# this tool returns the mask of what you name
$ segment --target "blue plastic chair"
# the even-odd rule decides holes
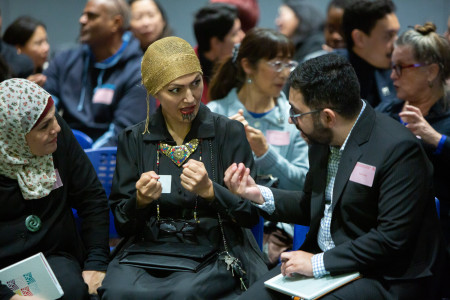
[[[78,130],[74,129],[72,129],[72,131],[75,137],[80,145],[83,149],[87,149],[92,148],[93,142],[93,140],[86,134]]]
[[[435,197],[435,201],[436,207],[438,218],[440,218],[440,203],[437,197]]]
[[[262,252],[263,244],[264,225],[264,218],[262,217],[260,217],[259,223],[256,225],[251,229],[256,241],[257,241],[259,247]]]
[[[102,184],[106,194],[108,198],[111,190],[113,176],[115,169],[116,163],[116,159],[117,147],[102,147],[104,148],[90,149],[86,149],[85,151],[96,171],[99,179]],[[114,216],[110,210],[110,238],[117,238],[119,237],[114,224]]]
[[[309,230],[309,226],[297,225],[296,223],[294,226],[294,233],[293,246],[293,250],[298,250],[303,243],[307,234]]]

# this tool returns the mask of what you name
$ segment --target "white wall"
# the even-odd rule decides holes
[[[3,19],[2,31],[16,18],[21,15],[30,15],[44,22],[47,26],[51,46],[53,51],[59,49],[70,47],[76,44],[79,28],[78,20],[86,2],[85,0],[0,0],[0,7]],[[436,24],[440,33],[445,31],[447,24],[447,19],[450,13],[450,0],[393,0],[397,7],[397,13],[402,27],[402,31],[406,29],[408,25],[415,25],[430,20]],[[185,39],[193,45],[196,43],[192,28],[193,17],[196,11],[208,2],[207,0],[159,0],[165,9],[172,27],[177,35]],[[263,27],[275,28],[274,20],[277,14],[277,9],[283,0],[259,0],[261,14],[258,26]],[[326,7],[329,0],[309,0],[325,13]]]

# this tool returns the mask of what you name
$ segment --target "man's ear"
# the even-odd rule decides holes
[[[351,34],[352,39],[355,47],[360,48],[364,48],[367,35],[362,31],[358,29],[354,29]]]
[[[330,128],[330,129],[334,127],[336,123],[336,112],[331,109],[327,108],[324,108],[320,113],[320,117],[325,128]]]
[[[120,31],[123,26],[123,20],[122,16],[118,15],[116,15],[112,17],[112,21],[113,25],[111,28],[112,33],[113,32],[117,32]]]

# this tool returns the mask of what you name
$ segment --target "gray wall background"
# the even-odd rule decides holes
[[[2,33],[14,19],[22,15],[30,15],[46,23],[52,53],[59,50],[74,46],[77,42],[79,27],[78,20],[86,2],[85,0],[0,0],[3,22]],[[426,21],[433,21],[437,26],[439,34],[446,30],[447,19],[450,14],[450,0],[393,0],[397,7],[397,15],[400,21],[402,32],[406,29],[408,25],[422,24]],[[207,0],[160,0],[168,16],[169,22],[177,36],[184,38],[192,45],[196,44],[192,28],[193,18],[196,11],[208,2]],[[257,26],[261,27],[276,28],[274,21],[276,17],[278,8],[283,0],[259,0],[261,15]],[[325,13],[329,0],[308,0]]]

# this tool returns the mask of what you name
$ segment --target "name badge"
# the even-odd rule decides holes
[[[158,181],[161,183],[162,189],[162,193],[171,193],[171,181],[172,183],[171,175],[159,175],[159,177],[160,177]]]
[[[61,180],[58,169],[55,169],[56,181],[53,186],[52,189],[53,190],[54,190],[62,186],[63,186],[62,180]]]
[[[115,86],[111,84],[106,84],[96,88],[95,87],[94,94],[92,101],[93,103],[109,105],[111,104],[113,99]]]
[[[290,139],[290,134],[288,131],[268,130],[266,132],[266,139],[269,144],[279,146],[284,146],[289,145]]]
[[[376,167],[359,162],[358,161],[350,177],[350,181],[351,181],[362,184],[367,186],[372,187],[375,173],[376,169]]]

